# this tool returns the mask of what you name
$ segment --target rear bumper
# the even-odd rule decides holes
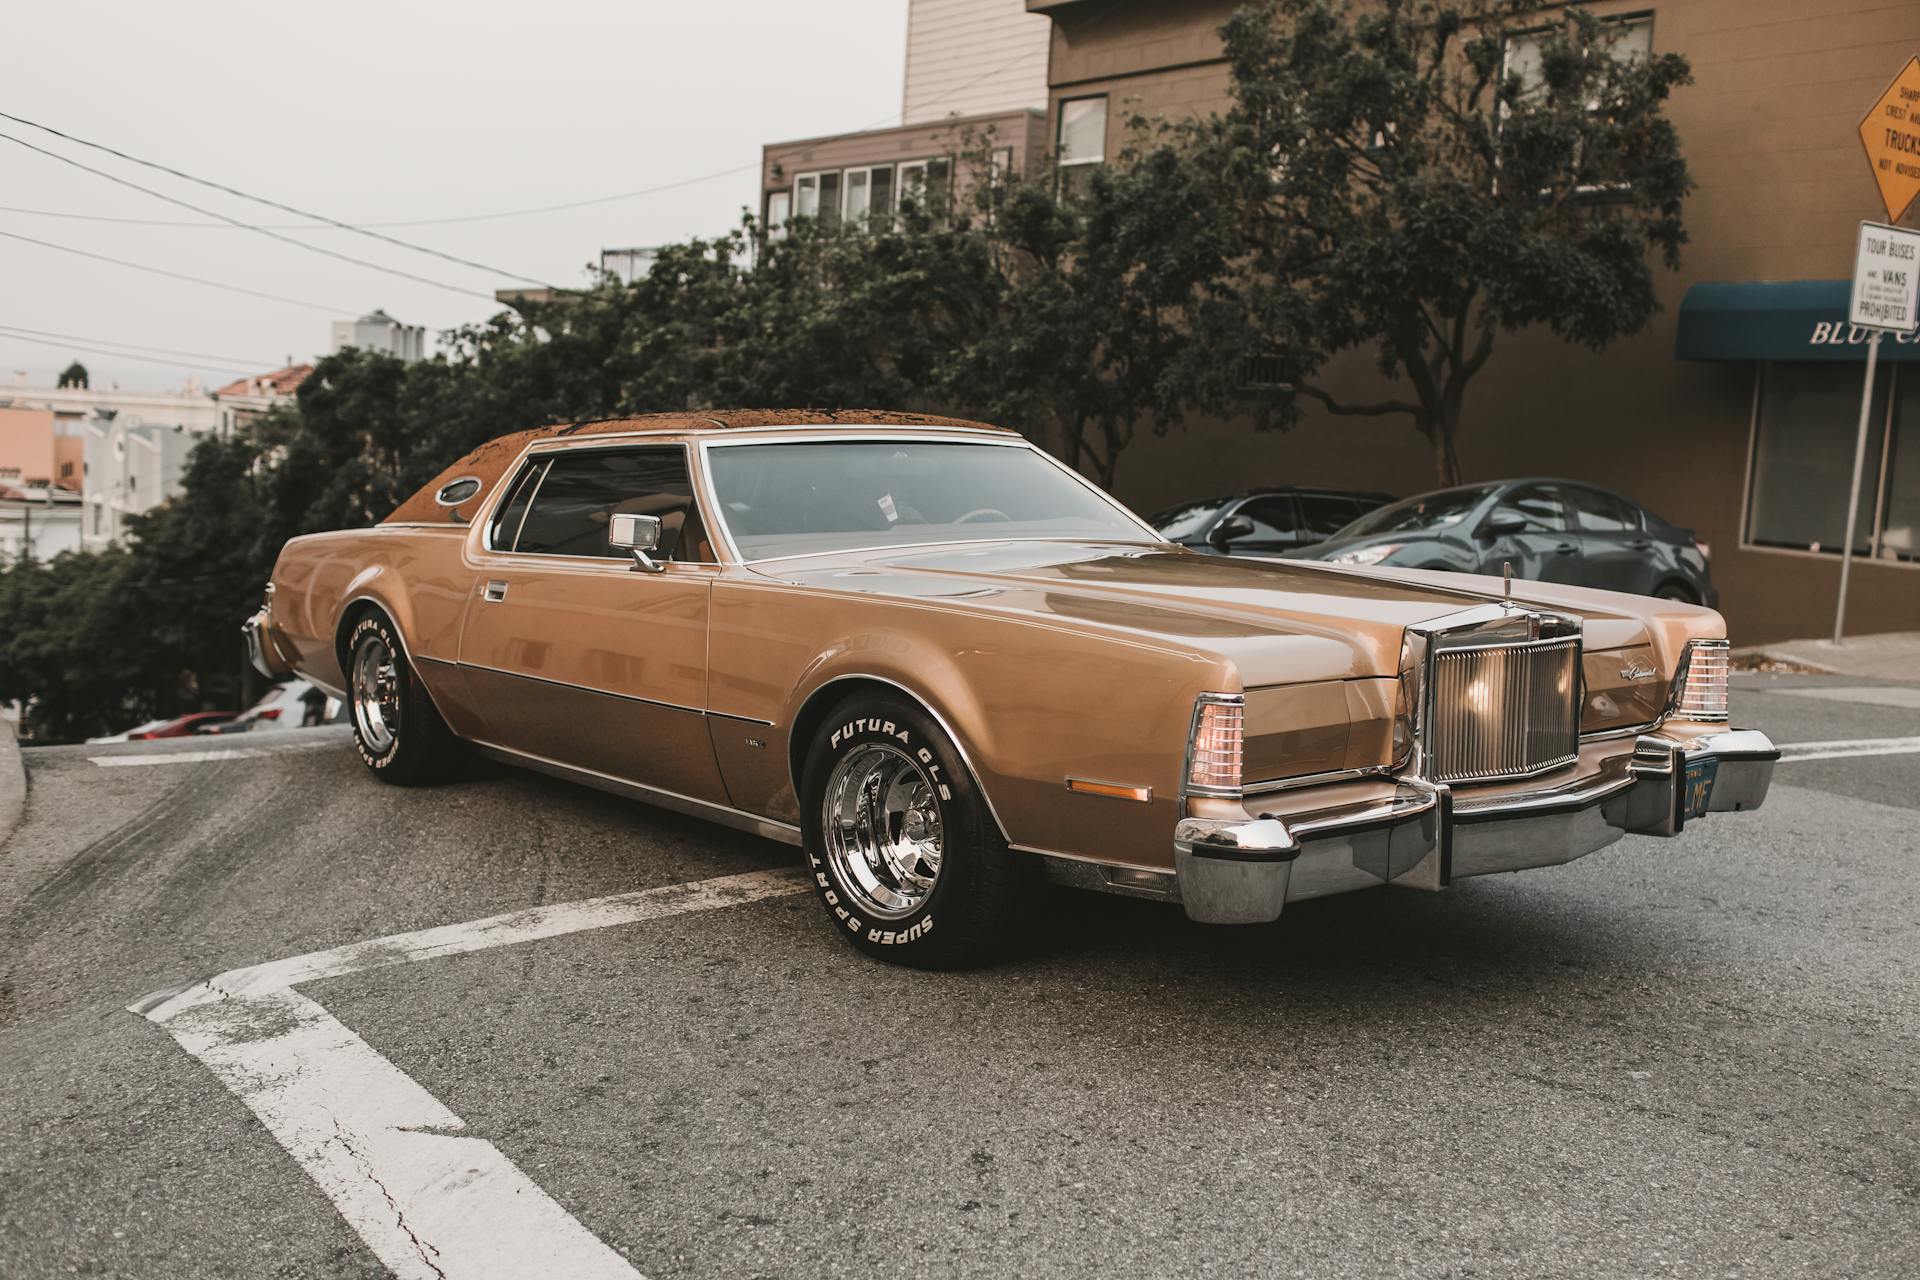
[[[1275,920],[1287,902],[1386,884],[1437,890],[1462,877],[1567,863],[1629,834],[1672,836],[1708,814],[1756,809],[1764,802],[1779,752],[1762,732],[1730,729],[1687,735],[1655,733],[1628,740],[1571,779],[1532,790],[1478,794],[1410,778],[1394,780],[1391,793],[1360,801],[1276,815],[1182,818],[1175,830],[1175,863],[1179,894],[1191,918],[1210,923],[1255,923]]]
[[[291,674],[292,666],[284,661],[272,639],[267,608],[263,607],[243,623],[242,630],[248,659],[255,669],[271,680],[280,680]]]

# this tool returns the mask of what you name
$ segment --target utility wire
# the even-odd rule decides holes
[[[77,137],[41,123],[1,111],[0,118],[36,129],[69,142],[108,154],[120,159],[152,169],[186,181],[336,228],[349,231],[412,251],[425,254],[466,267],[515,280],[551,288],[556,286],[535,278],[473,261],[333,218],[305,210],[208,179],[202,178],[167,165],[137,157],[104,144]],[[159,197],[231,223],[271,234],[269,228],[240,222],[165,196]],[[477,291],[461,290],[471,293],[493,300],[491,294],[477,294]],[[290,239],[289,243],[300,244],[307,248],[316,248]],[[456,288],[455,286],[437,285],[443,288]],[[375,266],[376,270],[392,270]],[[408,277],[421,281],[421,277]],[[148,194],[159,194],[149,190]],[[123,183],[132,187],[136,184]],[[121,178],[112,180],[124,182]],[[357,258],[347,260],[358,262]],[[426,283],[438,283],[422,280]],[[42,152],[51,155],[56,153]],[[366,263],[360,265],[375,265]]]
[[[82,257],[239,294],[295,305],[337,316],[352,313],[354,309],[312,302],[185,274],[75,248],[0,229],[0,236]]]
[[[272,361],[259,361],[229,356],[212,355],[208,353],[125,342],[114,340],[46,331],[0,323],[0,334],[62,340],[108,347],[124,347],[130,350],[152,354],[191,357],[197,359],[233,364],[237,367],[276,367]]]
[[[245,367],[227,365],[223,363],[191,363],[184,361],[136,354],[24,336],[9,332],[0,332],[0,338],[54,348],[71,353],[78,352],[118,359],[127,359],[194,371],[212,371],[243,374],[258,371],[259,366]]]
[[[256,232],[276,241],[310,252],[447,291],[493,300],[491,294],[421,276],[306,242],[259,225],[249,223],[170,195],[25,141],[8,133],[0,132],[0,140],[11,142],[36,153],[174,205],[211,217],[235,227]],[[528,280],[532,278],[515,276],[515,279]]]

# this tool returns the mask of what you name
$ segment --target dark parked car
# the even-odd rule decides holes
[[[1615,590],[1715,606],[1718,598],[1710,577],[1708,547],[1686,530],[1613,493],[1586,484],[1554,479],[1523,479],[1456,488],[1412,497],[1366,514],[1323,543],[1293,552],[1289,557],[1359,565],[1384,565],[1496,574],[1509,562],[1516,577]]]
[[[1187,503],[1152,516],[1149,521],[1164,537],[1199,551],[1235,555],[1273,555],[1318,543],[1338,532],[1360,516],[1392,501],[1391,495],[1311,487],[1288,486],[1259,489]]]

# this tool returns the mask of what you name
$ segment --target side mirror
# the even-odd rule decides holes
[[[612,549],[630,551],[635,561],[634,569],[649,572],[663,572],[665,566],[649,555],[660,547],[662,535],[662,522],[659,517],[640,514],[616,513],[609,518],[608,538]]]
[[[1233,515],[1220,522],[1208,535],[1208,542],[1216,547],[1223,546],[1235,540],[1247,537],[1255,531],[1255,525],[1251,518],[1243,515]]]
[[[1496,513],[1488,518],[1480,530],[1482,536],[1490,539],[1508,536],[1526,531],[1530,523],[1525,517],[1511,513],[1502,514]]]

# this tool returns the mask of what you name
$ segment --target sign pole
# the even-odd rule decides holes
[[[1869,339],[1865,373],[1845,528],[1833,639],[1835,646],[1842,645],[1850,571],[1863,478],[1864,463],[1870,431],[1873,396],[1881,331],[1874,329]]]

